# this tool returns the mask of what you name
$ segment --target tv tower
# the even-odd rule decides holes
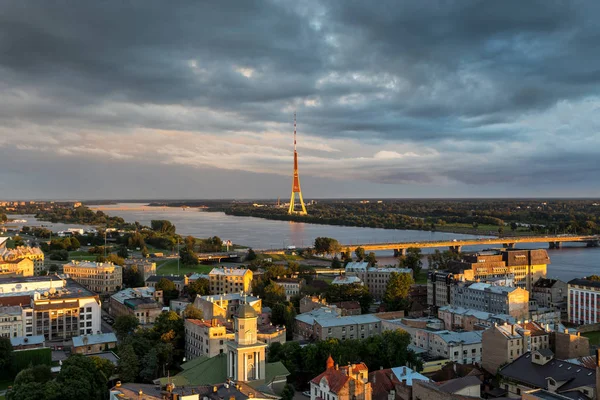
[[[300,186],[299,176],[298,171],[298,157],[296,147],[296,114],[294,111],[294,160],[293,179],[291,196],[288,214],[295,214],[306,215],[307,213],[306,208],[304,203]],[[303,211],[295,211],[295,195],[297,192],[302,210]]]

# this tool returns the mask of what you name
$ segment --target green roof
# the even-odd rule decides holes
[[[211,358],[201,356],[181,365],[183,371],[169,379],[177,386],[186,385],[198,386],[203,385],[215,385],[226,381],[227,377],[227,353],[223,353]],[[266,363],[266,375],[264,383],[268,384],[278,377],[287,377],[290,373],[281,362]],[[166,376],[160,379],[161,384],[167,384],[169,380]]]

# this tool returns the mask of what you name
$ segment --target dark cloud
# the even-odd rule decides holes
[[[369,169],[372,182],[433,185],[445,180],[475,185],[491,182],[529,186],[533,181],[556,186],[558,193],[577,171],[596,174],[594,157],[584,153],[599,144],[597,117],[581,103],[597,97],[600,90],[600,31],[595,17],[600,13],[600,3],[585,1],[499,1],[469,0],[418,2],[379,1],[374,3],[346,0],[301,2],[248,0],[240,2],[152,1],[136,2],[1,2],[0,23],[0,129],[38,136],[41,143],[73,132],[73,146],[92,146],[81,132],[105,132],[106,138],[126,135],[137,129],[206,132],[235,140],[240,133],[289,130],[291,109],[299,109],[299,132],[328,140],[352,140],[373,151],[403,146],[440,153],[427,164],[374,160],[352,164],[360,149],[349,160],[350,176],[364,177],[363,169]],[[586,110],[574,112],[580,120],[575,128],[567,116],[544,125],[563,103]],[[279,159],[264,159],[264,168],[277,172]],[[567,150],[553,144],[557,135],[571,142]],[[148,153],[128,155],[143,168]],[[338,161],[349,149],[341,149],[339,153],[320,154]],[[0,160],[4,173],[18,174],[7,161]],[[58,158],[42,158],[37,151],[37,162],[56,163]],[[579,137],[590,139],[577,150]]]

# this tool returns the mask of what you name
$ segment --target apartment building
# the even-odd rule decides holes
[[[275,279],[274,283],[284,288],[287,302],[288,300],[289,302],[292,297],[300,295],[301,290],[305,284],[305,280],[302,278],[280,278],[276,280]]]
[[[95,333],[100,331],[101,304],[98,296],[73,280],[64,276],[53,275],[49,276],[0,278],[0,304],[6,313],[2,325],[3,332],[18,336],[30,336],[43,335],[46,340],[66,340],[74,336]],[[17,316],[19,310],[13,309],[7,310],[7,307],[20,307],[21,317]],[[7,329],[9,322],[14,326]]]
[[[484,330],[497,324],[502,324],[506,322],[511,323],[517,322],[515,318],[507,314],[494,314],[482,311],[460,307],[448,306],[439,307],[438,312],[438,318],[444,322],[445,329],[450,330],[464,330],[469,331],[480,330]]]
[[[156,275],[156,262],[147,261],[146,259],[125,259],[124,270],[135,268],[138,272],[145,282],[150,276]]]
[[[416,329],[413,336],[413,345],[426,351],[430,357],[440,357],[448,359],[459,364],[468,364],[481,362],[482,356],[482,331],[462,332],[457,332],[445,330],[438,331],[434,331],[427,329]]]
[[[162,291],[151,287],[142,287],[138,288],[130,288],[119,291],[111,296],[109,302],[109,312],[112,316],[117,317],[123,315],[132,315],[136,317],[141,325],[153,324],[162,311],[163,305],[163,296]]]
[[[213,268],[209,274],[209,286],[211,294],[215,295],[235,293],[250,293],[253,276],[252,271],[248,269],[234,268]]]
[[[427,288],[427,304],[434,307],[440,307],[449,305],[450,303],[451,288],[457,283],[460,278],[459,275],[441,271],[433,271],[428,273]]]
[[[449,267],[450,272],[464,274],[465,280],[470,281],[474,281],[485,280],[491,278],[504,278],[510,276],[514,277],[515,285],[530,291],[537,280],[546,277],[547,265],[550,264],[550,259],[545,249],[530,250],[510,249],[498,250],[481,252],[470,254],[466,254],[461,261],[450,262]]]
[[[202,311],[204,319],[209,320],[216,319],[222,322],[233,319],[233,318],[237,313],[241,304],[249,304],[259,315],[262,311],[262,300],[257,297],[244,295],[237,293],[231,293],[231,294],[200,296],[198,295],[194,302],[194,306]]]
[[[346,277],[354,276],[358,277],[369,290],[370,294],[376,299],[382,299],[387,288],[387,283],[388,283],[392,273],[404,273],[413,275],[412,269],[404,268],[387,268],[369,267],[368,262],[349,262],[345,268]]]
[[[524,289],[515,287],[499,286],[479,282],[475,283],[462,283],[451,287],[451,304],[456,307],[463,307],[488,312],[494,314],[507,314],[519,319],[528,318],[529,310],[529,292]]]
[[[530,299],[535,300],[538,306],[558,309],[564,311],[566,314],[567,304],[568,283],[555,279],[540,278],[537,282],[535,282],[530,293]]]
[[[4,337],[8,338],[25,336],[23,330],[24,326],[23,324],[25,317],[24,312],[25,314],[24,308],[18,305],[13,306],[0,306],[0,337]]]
[[[87,288],[97,293],[113,293],[119,291],[123,285],[123,269],[121,266],[108,262],[103,263],[87,261],[72,261],[63,266],[63,272],[67,275]]]
[[[111,350],[117,346],[117,339],[115,333],[109,332],[111,333],[101,333],[88,335],[84,335],[73,337],[72,341],[73,345],[72,349],[72,353],[79,354],[96,354]]]
[[[500,366],[512,362],[527,352],[550,348],[550,331],[544,326],[535,322],[526,322],[518,324],[507,324],[497,325],[490,328],[483,332],[482,336],[483,350],[483,357],[482,366],[490,373],[495,374]]]
[[[311,339],[326,340],[330,338],[336,338],[340,340],[353,339],[363,339],[375,335],[380,334],[382,330],[381,324],[381,320],[372,314],[341,316],[341,310],[336,307],[325,307],[303,314],[296,315],[296,327],[295,334],[298,339]]]
[[[5,277],[29,277],[34,276],[34,263],[31,259],[25,258],[15,258],[13,259],[0,259],[0,278]]]
[[[600,281],[594,281],[583,278],[579,279],[574,279],[568,282],[568,321],[575,324],[591,324],[600,322],[600,308],[598,305],[600,302]]]
[[[4,248],[0,249],[0,260],[6,261],[23,259],[23,258],[31,260],[33,263],[33,273],[36,275],[40,275],[41,271],[45,271],[44,260],[44,253],[40,248],[27,246],[18,246],[17,248],[11,249]],[[22,275],[25,276],[32,276],[30,275]]]

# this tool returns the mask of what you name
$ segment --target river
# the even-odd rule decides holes
[[[190,208],[143,208],[144,204],[126,203],[102,206],[103,210],[110,215],[117,215],[129,222],[137,221],[148,226],[152,219],[168,219],[176,226],[178,234],[204,238],[216,235],[225,240],[230,240],[234,243],[259,249],[280,248],[290,246],[303,247],[312,244],[315,238],[320,236],[331,237],[344,244],[402,241],[426,241],[450,239],[472,238],[474,236],[461,234],[408,230],[394,230],[337,226],[269,220],[251,217],[230,216],[219,212],[208,212]],[[548,266],[548,277],[556,278],[567,281],[574,278],[594,274],[600,274],[600,248],[586,248],[581,244],[572,243],[560,249],[548,250],[552,263]],[[536,248],[545,247],[545,244],[518,245],[521,248]],[[392,257],[391,251],[378,252],[379,257]],[[483,250],[485,246],[475,246],[464,249],[468,251]],[[432,250],[425,249],[425,253]]]

